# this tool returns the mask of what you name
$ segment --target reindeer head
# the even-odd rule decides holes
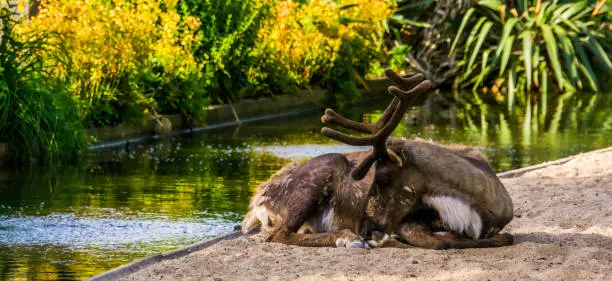
[[[385,177],[389,177],[391,172],[403,166],[403,159],[392,150],[387,147],[386,143],[389,136],[399,123],[414,98],[429,89],[431,83],[421,74],[417,74],[408,78],[402,78],[390,69],[385,69],[385,75],[400,88],[391,85],[388,89],[389,93],[395,96],[390,104],[384,112],[379,120],[374,124],[361,123],[350,120],[343,117],[331,109],[326,109],[325,113],[321,118],[322,122],[328,124],[334,124],[345,128],[364,133],[368,133],[372,136],[364,137],[355,137],[347,135],[327,127],[322,128],[322,134],[328,137],[350,145],[362,146],[369,145],[373,146],[372,152],[366,157],[362,161],[357,167],[352,170],[351,175],[353,179],[358,180],[363,179],[372,165],[377,162],[376,168],[377,170],[375,178],[379,181],[386,181]]]
[[[395,220],[403,218],[410,209],[392,203],[397,201],[401,204],[412,204],[414,200],[412,191],[404,190],[405,183],[403,179],[407,176],[403,173],[411,171],[406,167],[402,168],[405,163],[400,150],[393,151],[392,146],[387,146],[387,140],[392,132],[397,126],[408,108],[415,97],[429,89],[430,83],[421,73],[408,78],[403,78],[387,68],[384,73],[396,86],[390,86],[387,91],[395,96],[380,118],[375,124],[360,123],[345,118],[330,109],[326,109],[325,114],[320,118],[323,123],[336,125],[359,132],[372,134],[371,136],[363,137],[353,137],[326,127],[322,128],[322,134],[328,137],[350,145],[363,146],[372,145],[373,149],[351,172],[351,177],[357,181],[363,180],[371,166],[375,164],[374,181],[369,192],[370,196],[366,212],[378,229],[383,230],[387,227],[393,227]],[[395,231],[391,228],[385,230]]]

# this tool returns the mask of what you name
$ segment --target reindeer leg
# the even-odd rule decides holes
[[[368,244],[373,248],[413,248],[415,247],[397,240],[396,238],[389,235],[385,233],[378,231],[372,231],[372,235],[371,240],[368,240]]]
[[[442,235],[437,235],[433,233],[424,225],[416,223],[404,223],[400,229],[400,236],[410,244],[419,247],[431,249],[452,249],[479,248],[498,247],[512,245],[513,241],[512,235],[507,233],[503,234],[496,234],[490,238],[476,239],[472,239],[458,238],[449,233]]]
[[[370,248],[369,244],[363,239],[352,231],[347,229],[338,232],[316,233],[307,233],[309,234],[296,233],[286,229],[280,229],[267,237],[267,241],[307,247],[334,247],[332,246],[351,248]]]
[[[408,244],[418,247],[430,249],[446,249],[450,248],[447,242],[441,239],[431,232],[429,228],[422,224],[416,223],[405,223],[400,227],[399,234]]]
[[[393,238],[390,238],[390,239],[386,241],[382,244],[381,248],[411,248],[411,249],[415,248],[414,246],[404,243]]]
[[[448,243],[449,247],[457,249],[474,248],[482,248],[497,247],[508,246],[513,244],[513,236],[507,232],[503,234],[496,234],[489,238],[477,239],[462,238],[458,238],[453,236],[446,236],[440,238],[447,243]]]

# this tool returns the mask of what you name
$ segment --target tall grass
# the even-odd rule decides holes
[[[15,13],[17,7],[9,2],[0,3],[0,138],[0,142],[8,142],[11,158],[17,162],[61,163],[73,160],[83,148],[85,144],[83,131],[75,104],[62,88],[43,83],[41,75],[43,61],[37,54],[48,47],[47,42],[48,37],[33,36],[24,41],[17,36],[14,29],[20,18]]]

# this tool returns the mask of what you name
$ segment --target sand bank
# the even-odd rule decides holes
[[[334,248],[306,248],[274,243],[263,243],[259,237],[241,237],[231,240],[221,240],[187,255],[154,263],[124,277],[120,280],[395,280],[612,280],[612,148],[575,156],[555,164],[515,173],[501,175],[504,183],[513,199],[515,210],[515,218],[503,231],[515,234],[515,245],[500,248],[456,250],[392,249],[388,248],[371,250]]]

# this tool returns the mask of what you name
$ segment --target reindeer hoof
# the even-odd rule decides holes
[[[388,234],[377,231],[373,231],[372,234],[372,239],[370,240],[368,240],[368,244],[373,248],[379,248],[383,246],[391,237]]]
[[[499,247],[502,246],[506,246],[513,245],[513,235],[512,235],[508,233],[504,233],[502,234],[498,234],[493,236],[492,239],[495,240],[495,245]]]
[[[340,238],[336,240],[336,246],[340,248],[340,247],[351,248],[358,248],[369,249],[372,247],[366,241],[361,239],[350,241],[348,239],[344,238]]]
[[[452,248],[450,244],[445,242],[440,241],[440,242],[434,244],[432,248],[432,249],[437,250],[447,250]]]
[[[347,232],[346,234],[336,240],[336,246],[338,247],[353,248],[360,248],[369,249],[371,248],[369,244],[361,237],[351,232]]]
[[[371,248],[369,244],[364,240],[362,239],[358,239],[360,240],[356,240],[350,243],[345,247],[350,248],[358,248],[369,249]]]

